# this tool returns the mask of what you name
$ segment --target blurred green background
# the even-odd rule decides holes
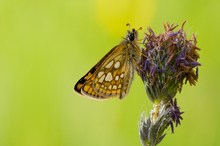
[[[220,31],[220,2],[216,0],[203,1],[199,0],[166,0],[126,0],[86,0],[82,1],[72,0],[0,0],[0,146],[88,146],[140,146],[138,131],[138,122],[142,111],[149,112],[152,106],[147,97],[141,80],[136,74],[129,94],[123,101],[116,98],[101,102],[80,96],[73,91],[74,84],[113,47],[120,42],[128,29],[125,25],[128,21],[134,28],[144,27],[140,35],[141,39],[148,26],[153,28],[157,33],[163,32],[163,22],[180,24],[187,19],[185,29],[189,36],[195,31],[198,42],[198,46],[202,48],[200,61],[203,65],[200,69],[198,85],[194,87],[184,86],[182,93],[177,95],[179,104],[184,112],[182,125],[175,129],[175,134],[170,134],[171,130],[167,130],[167,135],[160,145],[165,146],[215,146],[220,145],[220,108],[219,85],[220,59],[219,55],[220,50],[218,46]]]

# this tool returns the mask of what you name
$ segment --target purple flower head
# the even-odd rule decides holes
[[[163,100],[170,100],[166,97],[173,97],[179,91],[181,91],[183,83],[189,82],[190,85],[195,85],[198,78],[198,68],[201,64],[197,60],[199,57],[198,52],[199,48],[196,45],[197,42],[195,37],[193,34],[191,40],[187,39],[185,31],[183,30],[184,22],[182,26],[179,30],[175,31],[178,25],[170,25],[168,24],[164,25],[165,31],[164,33],[157,35],[154,32],[151,28],[148,29],[149,33],[147,32],[143,42],[144,46],[142,53],[143,53],[141,60],[139,64],[141,69],[137,70],[139,74],[144,82],[149,83],[145,85],[147,94],[152,101],[155,102]]]

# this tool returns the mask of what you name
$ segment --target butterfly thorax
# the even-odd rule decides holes
[[[126,37],[121,44],[125,44],[127,49],[127,53],[129,53],[125,55],[131,56],[130,57],[130,61],[132,61],[135,65],[139,63],[141,54],[141,52],[140,48],[138,44],[138,34],[136,30],[134,29],[133,29],[130,31],[129,29]]]

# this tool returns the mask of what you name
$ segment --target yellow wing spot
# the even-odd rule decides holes
[[[84,87],[84,91],[87,92],[88,92],[89,88],[91,87],[87,85],[85,86]]]
[[[114,64],[114,68],[117,69],[120,67],[120,62],[118,61]]]
[[[81,89],[83,85],[84,84],[77,84],[77,89]]]
[[[112,93],[113,95],[116,94],[116,90],[112,90]]]
[[[95,88],[98,89],[99,89],[101,85],[99,84],[95,84]]]
[[[105,81],[110,81],[108,82],[112,81],[113,77],[112,78],[112,73],[108,72],[105,78]]]
[[[113,65],[114,61],[113,60],[109,62],[105,67],[105,68],[109,68]]]
[[[86,80],[88,80],[91,76],[93,74],[89,73],[83,78]]]
[[[106,94],[111,94],[111,91],[108,90],[107,89]]]
[[[119,83],[118,88],[121,88],[121,84],[120,85]]]
[[[90,94],[92,94],[93,88],[92,90],[91,86],[87,92]]]

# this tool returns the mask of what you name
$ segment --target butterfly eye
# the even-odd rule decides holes
[[[128,37],[130,41],[134,41],[134,32],[131,32]]]

